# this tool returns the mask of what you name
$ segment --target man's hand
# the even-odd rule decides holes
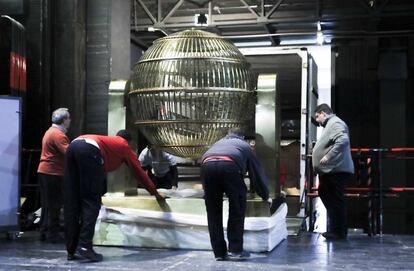
[[[168,196],[164,193],[160,192],[158,192],[155,196],[157,200],[161,200],[164,201],[167,197]]]
[[[269,205],[269,208],[271,206],[273,201],[272,198],[269,197],[266,201]]]
[[[326,164],[328,162],[328,158],[325,156],[324,155],[320,161],[320,164]]]

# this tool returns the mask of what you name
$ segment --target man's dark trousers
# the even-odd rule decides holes
[[[160,177],[154,175],[150,175],[148,174],[155,185],[157,189],[160,188],[169,189],[173,188],[172,187],[174,176],[172,171],[168,171],[164,176]]]
[[[346,201],[344,191],[347,181],[352,175],[348,173],[331,173],[329,174],[320,174],[319,177],[320,182],[318,192],[321,199],[327,210],[328,222],[328,232],[332,232],[341,236],[347,236],[347,222]]]
[[[64,186],[65,191],[64,204],[65,235],[67,250],[69,254],[75,253],[79,240],[79,246],[85,248],[92,248],[92,242],[96,220],[98,216],[101,204],[101,197],[105,191],[105,174],[102,159],[98,148],[81,140],[76,140],[69,145],[66,155],[65,181]]]
[[[60,230],[60,210],[62,206],[63,201],[62,196],[63,180],[63,176],[38,173],[41,195],[41,206],[42,210],[41,215],[41,229],[42,234],[47,234],[46,238],[57,238],[59,234]]]
[[[204,192],[204,196],[207,213],[209,234],[212,247],[216,258],[217,257],[225,256],[227,252],[227,246],[224,238],[223,225],[223,218],[222,214],[223,208],[223,193],[226,194],[229,200],[229,217],[227,227],[227,236],[229,244],[228,250],[232,252],[241,252],[243,249],[243,242],[244,224],[246,205],[246,197],[247,189],[240,170],[234,162],[230,161],[216,160],[218,161],[209,161],[202,164],[202,173]]]

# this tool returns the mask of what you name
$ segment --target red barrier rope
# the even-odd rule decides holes
[[[351,152],[376,152],[380,151],[385,152],[401,152],[406,151],[411,152],[409,151],[414,151],[414,148],[410,147],[400,147],[398,148],[351,148]]]

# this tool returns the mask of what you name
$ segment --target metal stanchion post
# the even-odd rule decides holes
[[[306,188],[305,190],[307,203],[309,219],[309,232],[313,232],[314,228],[314,222],[315,224],[314,217],[313,198],[312,196],[308,196],[308,192],[312,192],[313,182],[314,175],[313,177],[312,157],[311,155],[307,155],[306,160],[307,158],[307,162],[306,183]]]
[[[374,232],[373,230],[373,226],[375,224],[371,222],[373,222],[373,197],[374,195],[372,191],[373,187],[372,176],[373,173],[372,168],[373,161],[371,157],[367,157],[367,182],[368,192],[367,197],[368,195],[368,201],[367,205],[368,209],[367,217],[368,225],[368,236],[372,236]]]
[[[379,191],[378,198],[378,209],[379,207],[378,214],[378,233],[381,237],[383,234],[383,196],[382,177],[382,149],[379,149],[378,154],[378,187]]]

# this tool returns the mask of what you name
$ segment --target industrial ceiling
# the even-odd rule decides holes
[[[133,42],[143,48],[149,47],[154,39],[182,30],[194,27],[216,33],[229,38],[234,42],[253,42],[270,45],[283,45],[295,41],[305,44],[317,39],[318,32],[323,34],[325,43],[334,43],[343,40],[390,36],[414,36],[414,1],[410,0],[220,0],[157,0],[131,0],[131,30]],[[198,16],[198,25],[196,25],[196,16]]]

